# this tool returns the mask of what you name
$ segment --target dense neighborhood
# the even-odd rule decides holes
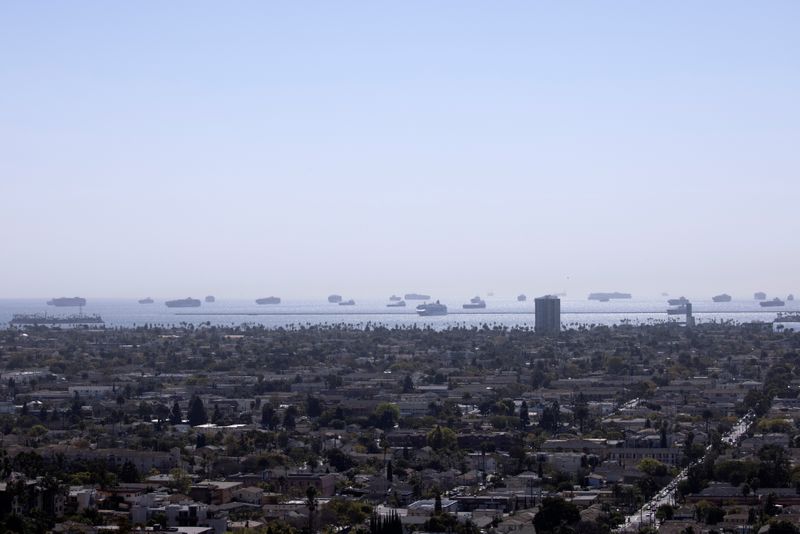
[[[643,532],[686,533],[797,533],[800,516],[800,335],[767,323],[737,324],[718,322],[688,328],[674,324],[586,326],[543,337],[526,328],[386,328],[379,325],[300,326],[272,330],[257,326],[221,327],[208,324],[107,329],[14,328],[0,332],[0,531],[84,533],[135,532],[312,534],[317,532],[502,534]]]

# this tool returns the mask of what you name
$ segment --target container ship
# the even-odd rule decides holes
[[[406,307],[406,302],[403,300],[399,300],[397,301],[391,302],[386,305],[388,307]]]
[[[733,299],[732,298],[729,294],[722,294],[712,297],[713,302],[718,303],[729,302]]]
[[[408,293],[404,295],[405,300],[428,300],[431,298],[430,295],[422,294],[410,293]]]
[[[434,303],[427,303],[418,305],[416,308],[418,315],[423,316],[442,316],[447,315],[448,311],[447,306],[442,304],[438,300]]]
[[[201,301],[198,299],[194,299],[189,297],[189,298],[166,301],[165,304],[167,307],[174,308],[199,307],[201,306]]]
[[[281,302],[281,298],[272,296],[268,297],[256,299],[256,304],[263,305],[269,305],[280,304]]]
[[[143,299],[138,300],[138,303],[141,304],[153,304],[154,302],[154,300],[152,298],[148,297]]]
[[[780,307],[785,305],[784,301],[776,297],[769,301],[765,300],[760,302],[760,306],[763,307]]]
[[[463,305],[462,308],[465,309],[481,309],[486,308],[486,302],[477,296],[470,299],[469,303]]]
[[[59,298],[54,298],[48,301],[47,300],[47,305],[52,305],[58,307],[80,307],[85,306],[87,302],[85,298],[77,297],[63,297]]]
[[[600,292],[596,293],[590,293],[587,300],[596,300],[602,302],[607,302],[611,300],[618,299],[631,299],[632,297],[631,293],[611,292]]]
[[[679,306],[687,304],[689,300],[682,296],[680,298],[674,299],[670,299],[668,300],[668,304],[672,306]]]

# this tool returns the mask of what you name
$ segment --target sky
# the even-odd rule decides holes
[[[104,297],[267,296],[310,297],[335,293],[364,296],[416,291],[465,297],[491,290],[499,294],[607,291],[698,295],[800,292],[799,144],[800,138],[800,3],[794,1],[554,2],[550,1],[238,2],[40,2],[6,0],[0,8],[0,298],[69,296]]]

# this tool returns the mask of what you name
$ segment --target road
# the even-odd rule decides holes
[[[648,502],[640,510],[625,518],[624,523],[615,531],[620,532],[637,532],[641,526],[653,526],[658,529],[659,523],[655,516],[656,512],[660,506],[667,504],[674,505],[676,497],[678,484],[687,478],[689,466],[682,470],[672,481],[663,488]],[[735,446],[755,420],[755,414],[749,412],[736,422],[733,428],[722,437],[722,442],[728,445]],[[704,458],[695,461],[692,466],[702,463],[711,451],[711,445],[707,445]]]

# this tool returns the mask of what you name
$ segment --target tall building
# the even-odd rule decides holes
[[[559,335],[561,325],[560,314],[560,299],[552,295],[546,295],[535,299],[535,331],[537,334],[550,335]]]

